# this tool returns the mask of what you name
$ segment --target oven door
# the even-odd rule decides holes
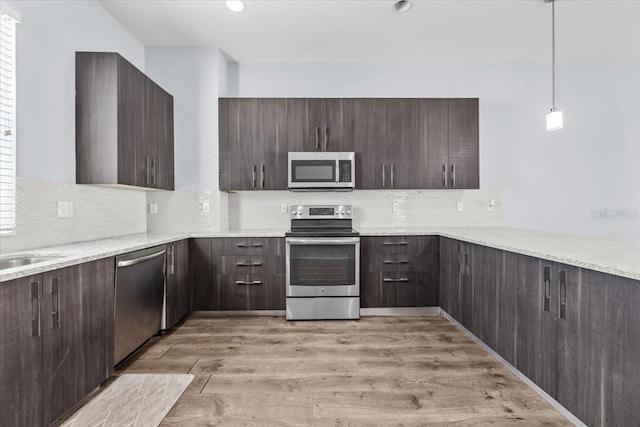
[[[360,284],[360,273],[359,269],[360,257],[360,237],[353,237],[339,238],[335,237],[319,238],[307,238],[287,237],[286,242],[286,281],[287,297],[318,297],[341,296],[359,296]]]

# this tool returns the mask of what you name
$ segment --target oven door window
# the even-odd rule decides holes
[[[294,183],[298,182],[302,183],[309,182],[336,182],[336,160],[291,160],[291,166],[292,170],[291,179]]]
[[[355,265],[355,245],[290,245],[290,284],[294,286],[326,286],[355,285],[356,278]]]

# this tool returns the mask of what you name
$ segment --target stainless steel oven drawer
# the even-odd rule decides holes
[[[360,303],[359,297],[335,297],[331,298],[318,297],[314,298],[287,298],[286,311],[286,316],[287,320],[327,320],[350,319],[359,319]]]

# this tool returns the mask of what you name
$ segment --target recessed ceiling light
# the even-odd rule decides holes
[[[226,0],[226,5],[228,9],[234,12],[240,12],[244,11],[245,7],[243,1],[239,0]]]
[[[394,11],[398,13],[402,13],[406,12],[411,9],[412,5],[411,1],[409,0],[398,0],[394,5],[393,7]]]

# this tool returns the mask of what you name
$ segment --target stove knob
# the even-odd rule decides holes
[[[343,211],[342,209],[340,213],[343,215],[345,214],[345,210],[343,208]]]
[[[349,214],[351,214],[351,210],[347,210],[347,214],[351,215]]]

